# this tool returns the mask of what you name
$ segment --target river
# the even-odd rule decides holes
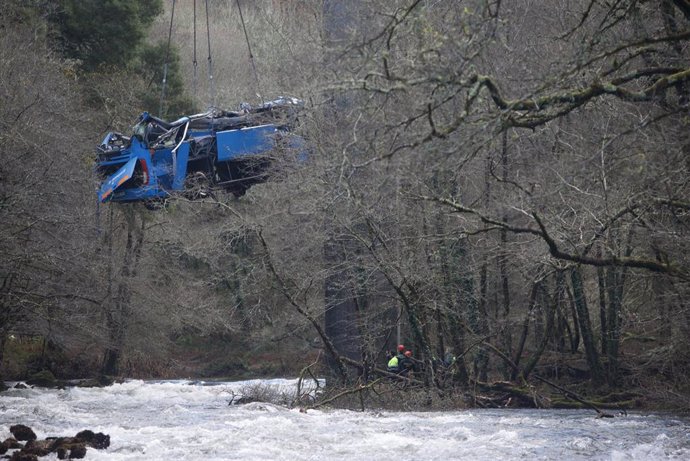
[[[132,380],[105,388],[31,389],[12,389],[0,394],[0,441],[10,436],[9,425],[21,423],[32,427],[39,438],[73,435],[84,429],[110,434],[111,444],[107,450],[88,449],[86,460],[396,460],[631,460],[690,459],[690,419],[666,414],[634,413],[610,419],[597,419],[593,411],[555,410],[470,410],[439,412],[414,412],[311,410],[305,413],[278,405],[256,402],[243,405],[227,405],[230,400],[248,386],[260,385],[291,392],[295,385],[293,380],[272,380],[212,383],[185,381],[151,381]],[[42,460],[58,459],[53,453]]]

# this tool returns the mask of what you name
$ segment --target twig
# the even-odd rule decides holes
[[[298,402],[302,400],[302,383],[304,379],[304,375],[309,372],[309,374],[316,384],[316,390],[318,390],[320,386],[318,381],[311,371],[311,367],[319,363],[321,356],[322,351],[319,351],[318,355],[314,362],[308,365],[301,370],[298,381],[297,386],[297,398]]]
[[[323,406],[336,400],[344,396],[364,391],[365,390],[370,389],[375,385],[379,383],[383,378],[379,378],[365,385],[361,384],[353,389],[348,389],[341,392],[323,401],[316,403],[308,408],[312,409],[317,408]]]

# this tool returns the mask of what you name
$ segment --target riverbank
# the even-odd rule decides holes
[[[630,412],[660,412],[690,416],[690,399],[673,389],[665,388],[591,389],[585,383],[566,385],[549,386],[540,381],[520,386],[510,382],[498,381],[491,383],[473,383],[469,388],[455,387],[440,388],[423,386],[418,383],[377,379],[369,383],[345,386],[333,385],[325,386],[325,381],[321,380],[318,385],[312,380],[302,380],[303,388],[319,387],[318,395],[307,394],[284,395],[260,384],[246,386],[242,389],[241,402],[259,402],[311,409],[333,408],[360,411],[372,410],[391,411],[451,411],[467,409],[553,409],[587,410],[600,417],[611,417],[624,415]],[[66,380],[57,379],[50,372],[42,371],[25,380],[11,382],[2,391],[33,388],[37,389],[106,387],[124,383],[125,379],[106,376]],[[194,378],[189,382],[216,383],[248,381],[233,377],[218,377]],[[276,377],[254,377],[254,381],[276,379]],[[167,377],[166,381],[175,380]]]
[[[404,411],[452,410],[466,408],[537,408],[601,410],[616,413],[636,410],[643,411],[668,411],[679,414],[690,414],[690,386],[667,382],[658,376],[624,375],[624,380],[619,387],[601,386],[597,388],[592,387],[583,370],[578,373],[564,373],[546,378],[535,375],[526,383],[508,382],[496,377],[488,382],[471,381],[469,387],[451,386],[448,382],[441,386],[424,387],[420,381],[394,382],[386,378],[370,386],[377,378],[373,376],[366,385],[355,384],[345,387],[330,386],[328,398],[338,394],[343,394],[328,404],[335,407],[358,409],[362,407]],[[128,359],[120,377],[100,375],[99,357],[83,352],[50,350],[40,341],[30,339],[8,343],[2,370],[6,381],[22,381],[30,386],[47,387],[86,386],[107,386],[119,379],[182,379],[234,381],[298,376],[307,364],[315,362],[318,355],[315,351],[284,348],[269,350],[246,350],[239,352],[229,344],[198,341],[181,343],[167,358],[144,357]],[[542,364],[540,371],[547,373],[555,369],[574,370],[576,364]],[[312,372],[322,376],[326,370],[320,369]],[[299,359],[294,358],[299,351]]]

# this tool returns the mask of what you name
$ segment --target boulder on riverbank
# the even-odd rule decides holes
[[[78,387],[106,387],[112,385],[117,381],[113,377],[106,375],[99,375],[98,377],[80,380],[76,385]]]
[[[18,441],[29,441],[37,439],[36,435],[30,427],[20,424],[16,425],[10,426],[10,431],[14,437]]]
[[[110,436],[102,433],[95,433],[90,430],[84,430],[76,434],[75,439],[86,444],[87,445],[97,449],[103,449],[107,448],[110,444]]]
[[[46,456],[56,452],[58,459],[80,459],[86,456],[87,447],[98,449],[106,449],[110,444],[110,436],[102,433],[95,433],[90,430],[82,430],[73,437],[48,437],[39,441],[32,429],[22,424],[13,426],[9,429],[15,438],[9,438],[0,444],[0,455],[12,449],[18,450],[8,457],[10,461],[29,461],[38,460],[38,457]],[[19,440],[28,441],[23,446]]]
[[[22,448],[23,446],[22,444],[18,442],[15,438],[11,437],[6,439],[1,443],[0,444],[0,454],[5,454],[8,450]]]
[[[26,380],[26,384],[33,386],[43,387],[48,388],[62,388],[66,386],[66,383],[57,379],[50,370],[42,370],[38,372],[33,374]]]
[[[93,378],[77,379],[68,381],[56,379],[50,371],[44,370],[30,376],[25,382],[17,382],[11,389],[27,389],[36,387],[54,389],[64,389],[70,387],[81,387],[85,388],[96,387],[105,387],[113,385],[115,383],[122,383],[125,379],[115,379],[114,377],[106,375],[100,375]],[[0,388],[0,392],[10,389],[8,387]]]

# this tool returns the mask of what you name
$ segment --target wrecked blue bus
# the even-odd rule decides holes
[[[138,119],[129,137],[117,132],[109,132],[97,148],[96,172],[101,182],[98,192],[99,202],[136,202],[155,203],[177,193],[193,198],[202,197],[216,190],[222,190],[240,197],[252,186],[267,179],[269,167],[275,156],[288,151],[295,152],[302,149],[303,139],[293,133],[299,111],[303,106],[303,102],[295,98],[282,97],[255,107],[245,104],[237,111],[210,110],[204,113],[184,117],[172,122],[167,122],[144,112]]]

